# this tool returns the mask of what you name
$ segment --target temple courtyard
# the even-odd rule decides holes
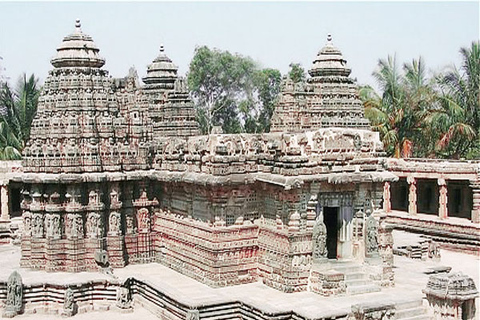
[[[193,308],[209,305],[219,305],[235,301],[263,311],[261,312],[275,314],[292,311],[307,319],[333,318],[337,314],[340,318],[356,304],[372,305],[377,304],[387,304],[394,301],[398,305],[405,301],[404,315],[398,318],[409,318],[422,319],[423,314],[415,316],[415,312],[425,306],[413,305],[422,299],[422,291],[426,286],[430,270],[451,267],[450,273],[461,272],[473,278],[478,289],[480,281],[480,256],[447,250],[441,250],[441,257],[439,261],[429,260],[425,261],[394,255],[395,287],[385,288],[380,292],[364,293],[360,295],[325,297],[311,292],[285,293],[268,287],[260,282],[221,288],[213,288],[192,279],[158,263],[135,265],[129,265],[124,268],[114,270],[113,275],[95,272],[84,272],[76,273],[35,271],[18,267],[21,255],[19,246],[11,245],[0,246],[0,252],[4,258],[0,262],[0,281],[6,281],[11,272],[17,270],[21,275],[25,285],[40,283],[56,284],[62,286],[93,281],[104,281],[121,282],[130,277],[146,282],[166,296]],[[92,312],[84,313],[79,312],[74,319],[102,319],[113,317],[120,319],[158,319],[157,315],[147,310],[148,306],[142,300],[134,299],[134,308],[128,314],[107,303],[104,308],[97,306]],[[420,235],[399,231],[393,231],[395,245],[412,245],[422,239]],[[44,319],[61,318],[60,314],[34,314],[29,312],[16,316],[21,319]],[[427,304],[424,298],[423,305]],[[408,317],[409,311],[412,317]]]

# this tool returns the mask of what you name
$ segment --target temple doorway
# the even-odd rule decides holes
[[[338,221],[338,207],[324,207],[323,210],[324,218],[324,222],[326,227],[327,233],[326,246],[328,251],[327,256],[328,259],[337,259],[337,254],[338,232],[338,226],[339,228]]]

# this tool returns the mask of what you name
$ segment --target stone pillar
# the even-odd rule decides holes
[[[409,194],[408,198],[409,200],[408,211],[409,215],[416,215],[417,213],[417,196],[416,191],[417,193],[416,186],[416,180],[414,177],[410,176],[408,177],[407,178],[407,182],[409,185]]]
[[[480,223],[480,182],[471,185],[472,191],[472,195],[473,201],[471,215],[471,221],[474,223]]]
[[[8,185],[1,185],[0,195],[1,207],[1,211],[0,220],[8,220],[10,219],[9,208],[9,200],[8,189]]]
[[[390,186],[390,182],[386,182],[384,183],[383,200],[383,210],[387,213],[391,212],[391,199]]]
[[[445,179],[441,178],[439,180],[438,178],[439,192],[439,217],[440,219],[444,219],[448,218],[448,194],[447,185]]]

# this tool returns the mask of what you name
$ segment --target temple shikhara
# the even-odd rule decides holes
[[[386,159],[378,133],[371,130],[349,68],[340,50],[334,46],[330,34],[325,45],[314,58],[307,81],[296,83],[285,77],[272,121],[271,132],[262,134],[218,134],[200,135],[194,105],[184,80],[162,46],[141,81],[133,67],[124,79],[111,78],[103,67],[105,60],[91,37],[83,33],[78,19],[74,32],[64,38],[51,62],[53,67],[46,78],[20,171],[10,178],[10,184],[20,190],[19,198],[22,221],[20,266],[24,269],[54,272],[116,272],[129,265],[144,264],[161,265],[214,289],[259,282],[282,293],[309,292],[322,297],[346,297],[392,290],[395,285],[393,227],[396,222],[404,229],[431,228],[418,214],[420,208],[435,199],[428,212],[447,220],[448,212],[467,217],[469,231],[463,232],[446,227],[447,233],[440,231],[431,239],[455,237],[468,250],[480,244],[478,233],[480,218],[480,163],[446,164],[441,161]],[[112,298],[119,309],[131,309],[134,298],[153,309],[165,319],[391,319],[397,309],[398,319],[429,319],[425,310],[414,304],[402,307],[422,310],[411,318],[399,315],[402,304],[354,305],[343,314],[308,317],[295,313],[283,317],[250,307],[225,305],[219,314],[219,305],[190,306],[155,291],[154,285],[133,276],[121,283],[107,282],[100,290],[116,290]],[[443,275],[430,281],[426,291],[436,315],[445,314],[443,306],[457,316],[463,311],[463,319],[474,319],[474,299],[478,294],[472,281],[464,279],[465,287],[457,283],[455,303],[438,293],[439,283],[455,282],[457,278]],[[88,298],[80,293],[95,289],[79,286],[57,289],[64,316],[73,316]],[[0,285],[0,299],[5,289],[5,316],[14,316],[21,312],[21,299]],[[435,248],[429,239],[424,253],[434,259]],[[23,286],[20,274],[12,275],[11,286]],[[432,189],[424,196],[415,193],[420,186]],[[448,199],[449,192],[461,198],[453,206]]]

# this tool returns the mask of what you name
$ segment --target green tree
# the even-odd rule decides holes
[[[257,110],[256,109],[255,117],[249,122],[252,124],[247,127],[247,121],[245,127],[245,131],[258,133],[265,132],[269,132],[270,128],[270,121],[277,103],[281,87],[282,76],[279,70],[274,69],[270,69],[266,69],[258,70],[255,74],[254,84],[255,82],[255,94]]]
[[[381,96],[375,92],[373,88],[369,86],[362,87],[359,92],[360,98],[364,104],[366,117],[370,120],[374,130],[379,131],[388,156],[403,157],[410,157],[415,154],[419,156],[426,152],[423,148],[425,137],[423,120],[427,117],[431,103],[435,98],[434,92],[431,87],[427,78],[423,59],[413,60],[411,64],[403,64],[403,73],[399,68],[395,56],[379,60],[377,69],[373,74],[382,92]]]
[[[434,129],[438,133],[436,141],[436,145],[439,156],[450,158],[480,158],[480,43],[477,41],[472,43],[470,48],[461,48],[460,52],[462,57],[462,65],[459,71],[455,66],[435,78],[439,88],[439,107],[433,111],[429,121]]]
[[[288,77],[295,83],[302,82],[306,80],[306,73],[304,69],[301,65],[300,63],[290,63],[289,68],[290,66],[289,74],[288,72]]]
[[[216,49],[212,50],[205,46],[197,48],[190,64],[190,68],[187,79],[193,97],[196,104],[198,120],[203,133],[210,133],[213,126],[221,126],[224,133],[253,132],[261,132],[268,129],[271,115],[273,111],[274,97],[279,89],[280,81],[279,71],[269,69],[261,70],[258,65],[251,58]]]
[[[22,150],[30,136],[31,125],[36,112],[40,90],[38,86],[38,81],[33,74],[29,78],[24,74],[19,80],[15,89],[11,89],[8,83],[3,83],[0,92],[0,110],[2,110],[0,117],[0,159],[7,160],[20,159]]]

